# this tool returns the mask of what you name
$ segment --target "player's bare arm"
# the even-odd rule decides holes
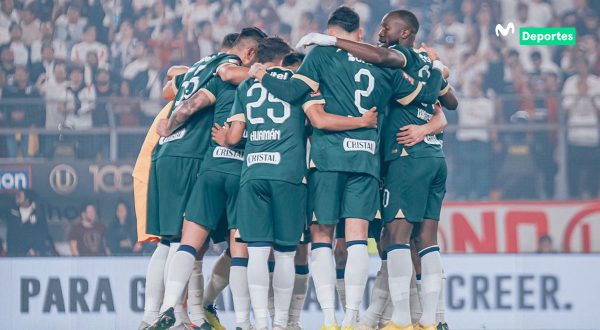
[[[403,68],[406,64],[406,59],[403,54],[395,50],[383,47],[377,47],[369,44],[331,36],[318,33],[310,33],[302,38],[296,48],[300,48],[312,45],[335,46],[346,51],[363,60],[369,63],[384,67],[397,68]]]
[[[249,68],[241,66],[231,64],[229,65],[222,65],[216,72],[221,79],[226,82],[234,85],[238,85],[249,77],[248,70],[249,72]]]
[[[180,103],[174,110],[169,118],[161,119],[157,125],[157,133],[161,136],[165,137],[170,135],[180,127],[195,113],[213,104],[215,100],[202,91],[199,91],[186,100]]]
[[[444,94],[439,96],[438,99],[443,107],[449,110],[456,110],[458,106],[459,102],[457,97],[454,92],[454,90],[450,87],[448,91]]]
[[[396,135],[396,139],[398,143],[409,147],[413,146],[422,141],[427,135],[431,135],[439,133],[447,126],[447,120],[439,104],[434,105],[435,113],[434,115],[428,123],[423,125],[408,125],[401,127],[399,131]]]
[[[256,79],[272,94],[278,98],[289,103],[297,103],[301,98],[312,90],[311,87],[301,80],[293,77],[288,80],[282,80],[266,74],[266,67],[262,64],[256,63],[249,69],[250,76]]]
[[[305,110],[305,112],[313,127],[323,130],[336,131],[344,131],[365,128],[376,128],[378,123],[377,118],[377,111],[375,106],[360,117],[349,117],[336,115],[325,112],[324,108],[322,104],[314,104]]]

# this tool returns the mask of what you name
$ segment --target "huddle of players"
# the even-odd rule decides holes
[[[445,193],[446,168],[441,145],[441,131],[446,123],[440,108],[435,106],[437,98],[453,109],[457,102],[442,76],[443,66],[432,49],[412,49],[419,23],[411,12],[401,10],[389,13],[382,21],[381,48],[361,43],[362,33],[357,13],[346,7],[337,8],[328,19],[328,35],[309,34],[299,43],[320,45],[310,51],[296,72],[280,67],[297,65],[302,59],[282,39],[267,36],[257,28],[244,28],[231,45],[224,44],[223,52],[201,60],[189,68],[174,68],[164,94],[174,99],[168,118],[159,120],[155,128],[161,138],[153,153],[148,192],[148,233],[163,237],[148,265],[144,321],[140,329],[170,329],[177,321],[182,329],[223,329],[212,306],[218,293],[229,283],[233,296],[237,329],[268,329],[271,316],[274,329],[300,329],[299,320],[308,280],[307,242],[311,243],[310,268],[324,319],[322,330],[339,329],[335,314],[336,271],[333,262],[332,242],[345,242],[348,257],[343,278],[345,314],[341,329],[376,329],[386,307],[394,312],[383,329],[435,329],[438,303],[442,288],[442,268],[436,237],[441,203]],[[380,209],[385,228],[381,243],[383,261],[375,286],[379,303],[373,302],[359,324],[358,311],[368,277],[367,239],[370,231],[378,240],[382,230],[375,219]],[[414,276],[411,255],[411,236],[418,247],[421,267],[421,318],[412,321],[409,297]],[[203,288],[202,259],[209,238],[216,242],[228,241],[229,249],[217,260],[210,281]],[[380,198],[381,173],[387,173]],[[186,294],[189,317],[181,305]],[[250,306],[253,311],[255,325],[250,325]],[[307,159],[307,138],[311,144]]]

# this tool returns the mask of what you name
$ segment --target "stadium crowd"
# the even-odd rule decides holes
[[[568,198],[589,198],[598,196],[600,174],[594,167],[600,159],[600,139],[598,123],[600,80],[599,3],[591,1],[508,1],[324,0],[195,0],[135,0],[131,1],[73,0],[60,1],[46,0],[28,1],[2,0],[0,8],[0,128],[11,128],[0,135],[0,158],[18,159],[67,157],[98,160],[109,159],[109,128],[121,128],[117,148],[117,159],[134,159],[146,128],[164,103],[160,95],[167,68],[172,65],[189,64],[216,51],[223,36],[244,26],[255,25],[294,44],[306,33],[325,30],[326,14],[342,4],[355,8],[364,24],[366,41],[376,43],[379,20],[391,8],[407,7],[415,12],[422,24],[420,38],[437,49],[452,72],[450,82],[464,100],[457,112],[447,114],[450,124],[447,133],[446,151],[452,173],[449,192],[450,199],[555,198],[557,172],[562,167],[567,170]],[[577,47],[520,47],[495,36],[495,23],[511,20],[518,26],[575,26],[577,30]],[[538,129],[510,130],[510,124],[538,123]],[[32,127],[48,129],[45,134],[27,132]],[[561,140],[565,142],[560,156],[557,148]],[[569,127],[584,124],[590,127]],[[73,135],[73,130],[85,135]]]

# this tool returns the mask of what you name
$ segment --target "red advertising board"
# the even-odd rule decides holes
[[[545,202],[479,202],[475,203],[449,202],[444,205],[440,227],[440,245],[445,252],[458,253],[501,253],[536,252],[538,237],[547,234],[552,237],[555,249],[560,252],[580,252],[585,253],[600,252],[600,200],[589,201]]]

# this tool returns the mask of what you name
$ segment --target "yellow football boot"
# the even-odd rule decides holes
[[[410,325],[409,325],[405,327],[401,327],[395,324],[395,323],[391,321],[381,330],[416,330],[411,323]]]

